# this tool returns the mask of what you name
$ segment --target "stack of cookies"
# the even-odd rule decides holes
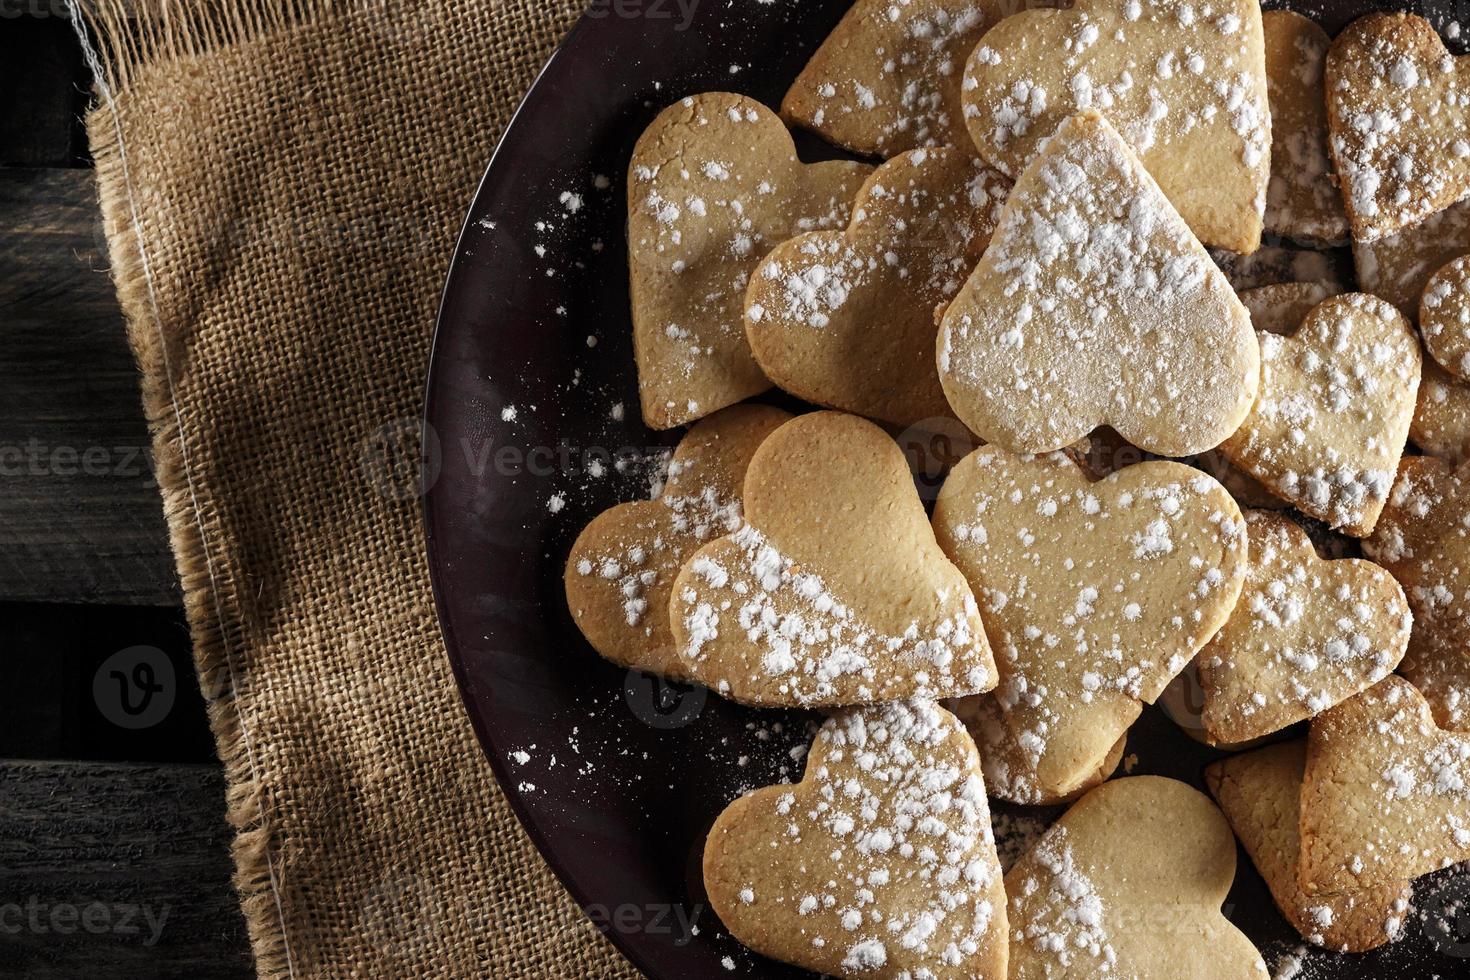
[[[661,112],[635,146],[628,174],[631,295],[643,420],[654,429],[688,425],[658,499],[621,504],[592,521],[573,546],[564,577],[571,614],[598,653],[624,666],[699,685],[745,705],[823,710],[802,780],[742,795],[715,822],[704,851],[704,884],[724,927],[754,951],[827,974],[859,978],[1266,976],[1262,955],[1222,914],[1240,841],[1304,940],[1338,952],[1371,950],[1403,934],[1414,878],[1470,857],[1470,473],[1470,170],[1470,62],[1456,61],[1427,21],[1403,14],[1365,16],[1335,39],[1297,13],[1262,13],[1256,0],[1091,0],[1004,16],[999,0],[858,0],[790,88],[779,112],[729,92],[691,96]],[[1201,775],[1213,797],[1161,776],[1114,778],[1133,721],[1187,670],[1199,679],[1205,739],[1228,752]],[[989,800],[1071,806],[1007,873],[998,862]],[[928,509],[895,434],[962,430],[980,447],[954,461]],[[800,161],[787,125],[802,127],[877,163]],[[820,409],[800,414],[748,400],[775,386]],[[1338,271],[1319,249],[1351,244],[1356,269]]]

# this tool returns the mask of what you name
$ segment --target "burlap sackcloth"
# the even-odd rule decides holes
[[[416,433],[433,319],[457,230],[495,142],[522,94],[578,12],[575,0],[436,0],[419,4],[314,0],[79,0],[94,43],[99,100],[87,120],[115,277],[139,365],[166,512],[219,751],[227,771],[237,885],[262,976],[386,976],[599,977],[636,975],[567,897],[520,830],[476,744],[442,652],[423,552],[420,503],[415,494],[387,492],[375,467],[383,434]]]

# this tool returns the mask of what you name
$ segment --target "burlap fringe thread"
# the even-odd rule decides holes
[[[222,611],[236,608],[240,593],[231,570],[220,566],[206,545],[206,518],[193,495],[186,444],[172,390],[168,342],[154,304],[150,276],[114,103],[148,67],[186,59],[321,21],[349,5],[331,0],[225,0],[72,0],[74,17],[96,76],[101,109],[113,114],[113,125],[93,125],[90,133],[112,270],[121,305],[133,322],[129,338],[142,373],[142,402],[149,425],[166,521],[176,557],[193,644],[195,662],[227,780],[227,818],[234,829],[235,883],[261,977],[295,976],[276,877],[269,802],[256,776],[250,735],[235,698],[245,679],[233,655],[238,648]],[[350,6],[390,11],[394,0],[367,0]]]
[[[111,92],[126,91],[137,71],[154,64],[194,57],[318,21],[344,7],[381,9],[387,12],[407,4],[392,0],[361,0],[352,4],[332,0],[69,0],[75,12],[90,30],[102,71],[99,81]]]

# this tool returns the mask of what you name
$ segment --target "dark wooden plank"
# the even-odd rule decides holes
[[[5,0],[0,3],[0,93],[6,94],[0,100],[0,166],[83,166],[89,161],[82,121],[89,80],[78,42],[60,0]]]
[[[0,602],[0,745],[0,758],[171,763],[213,762],[217,757],[192,662],[190,638],[182,610],[173,608]]]
[[[38,979],[243,978],[253,975],[244,926],[230,879],[229,829],[224,818],[224,782],[219,768],[200,766],[159,767],[0,761],[0,974]]]
[[[0,599],[170,605],[179,603],[175,572],[148,454],[149,439],[142,416],[136,370],[109,275],[91,171],[74,169],[0,170],[0,455]]]

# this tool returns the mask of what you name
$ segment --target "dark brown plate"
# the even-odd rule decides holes
[[[725,804],[746,789],[801,776],[788,751],[810,739],[808,716],[743,709],[703,691],[667,685],[605,663],[587,646],[569,618],[560,583],[564,558],[577,532],[603,508],[647,495],[648,460],[677,439],[641,426],[631,345],[626,278],[624,174],[634,140],[659,109],[684,95],[719,89],[738,91],[772,105],[849,4],[841,0],[598,0],[547,65],[499,146],[472,205],[453,259],[437,329],[427,391],[425,473],[429,559],[444,636],[468,712],[503,788],[530,835],[577,901],[635,964],[656,978],[717,978],[734,975],[809,976],[752,954],[726,934],[706,903],[699,873],[703,836]],[[1413,917],[1403,942],[1365,957],[1313,954],[1309,977],[1470,976],[1470,916],[1459,922],[1470,882],[1440,875],[1420,888],[1419,904],[1441,914]],[[1200,769],[1217,754],[1190,739],[1159,709],[1149,709],[1129,736],[1137,773],[1162,773],[1200,785]],[[1243,853],[1226,911],[1272,962],[1300,943]],[[1331,32],[1370,5],[1351,2],[1312,5]],[[808,159],[834,152],[807,139],[798,143]],[[998,815],[1036,822],[1022,807],[998,806]],[[1454,17],[1448,2],[1431,8]]]

